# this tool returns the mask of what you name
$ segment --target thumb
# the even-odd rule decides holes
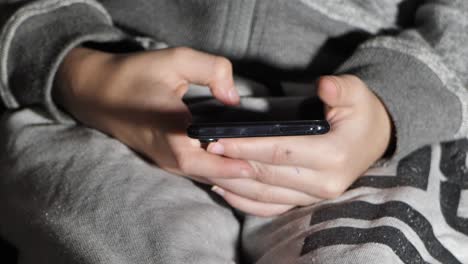
[[[324,102],[324,104],[330,107],[343,107],[355,105],[359,101],[356,94],[358,85],[355,80],[353,80],[351,76],[343,75],[345,76],[324,76],[319,79],[318,84],[318,95],[320,99]]]
[[[219,100],[227,104],[237,104],[239,101],[239,96],[234,86],[232,65],[230,61],[223,57],[213,55],[187,48],[175,48],[171,51],[174,56],[171,60],[173,67],[181,78],[189,83],[197,84],[209,87],[213,95]]]

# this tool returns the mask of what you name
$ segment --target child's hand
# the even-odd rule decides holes
[[[202,149],[198,141],[188,138],[185,131],[191,118],[189,111],[181,99],[188,88],[189,82],[209,86],[214,96],[225,104],[233,105],[239,103],[239,97],[234,87],[231,63],[226,59],[185,48],[178,48],[121,55],[111,54],[83,48],[77,48],[70,53],[61,66],[57,75],[54,96],[57,101],[76,118],[86,125],[100,130],[118,139],[156,163],[165,170],[190,177],[205,182],[201,177],[209,177],[225,178],[242,177],[241,169],[250,167],[247,162],[223,157],[209,153]]]
[[[250,177],[256,180],[253,184],[251,179],[218,179],[214,181],[219,188],[215,187],[214,190],[222,195],[228,203],[239,209],[253,214],[266,216],[279,214],[298,205],[308,205],[323,199],[335,198],[341,194],[376,161],[384,154],[389,145],[391,134],[391,120],[384,106],[374,93],[370,91],[362,81],[353,75],[323,77],[319,82],[318,94],[326,106],[326,117],[331,125],[331,130],[328,134],[317,136],[282,137],[270,138],[223,139],[218,142],[210,144],[208,151],[236,159],[242,159],[251,163]]]

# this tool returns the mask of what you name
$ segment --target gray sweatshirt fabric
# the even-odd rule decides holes
[[[0,95],[3,106],[10,111],[2,118],[0,169],[1,175],[0,210],[10,212],[0,224],[0,234],[24,252],[20,263],[32,263],[36,258],[45,263],[227,263],[238,260],[235,248],[240,238],[248,262],[271,263],[307,263],[311,262],[350,263],[400,263],[463,263],[468,261],[462,246],[467,244],[467,145],[464,139],[468,134],[468,0],[399,1],[339,0],[326,1],[310,0],[283,1],[279,0],[189,0],[185,1],[151,0],[62,0],[16,1],[0,0]],[[119,143],[96,132],[77,127],[72,119],[53,103],[51,92],[56,70],[68,51],[77,46],[89,42],[124,46],[137,45],[142,49],[158,48],[162,42],[170,46],[187,46],[228,57],[241,65],[252,63],[255,75],[266,75],[271,83],[310,81],[323,74],[346,73],[356,74],[382,99],[394,122],[397,142],[394,158],[385,168],[377,168],[361,180],[342,198],[297,211],[272,221],[247,217],[243,222],[199,187],[145,164]],[[178,222],[173,219],[198,219],[186,209],[202,208],[200,223],[190,228],[192,220]],[[202,225],[210,219],[219,219],[217,228]],[[121,168],[118,164],[123,158],[131,160]],[[179,199],[180,192],[187,192],[187,196]],[[314,95],[311,87],[304,95]],[[240,221],[244,225],[239,239]]]
[[[203,264],[240,263],[279,264],[306,263],[468,263],[468,174],[468,138],[424,147],[408,155],[400,161],[371,169],[339,198],[296,209],[276,218],[259,218],[234,212],[206,186],[198,185],[184,178],[167,173],[142,159],[120,142],[92,129],[55,122],[42,108],[28,108],[5,114],[0,122],[0,235],[19,250],[19,264],[46,263],[74,263],[99,264],[120,263]],[[245,98],[243,104],[246,109],[258,109],[266,105],[274,112],[294,112],[295,108],[285,109],[284,104],[293,105],[293,99],[279,99]],[[194,105],[197,111],[205,107]]]
[[[220,0],[190,1],[181,2],[166,0],[157,1],[141,0],[137,1],[45,0],[39,1],[1,1],[2,16],[5,20],[0,39],[0,57],[1,97],[4,105],[10,109],[41,103],[55,119],[63,122],[67,120],[54,104],[50,95],[55,71],[66,53],[72,48],[86,41],[105,42],[117,42],[142,37],[165,42],[171,46],[183,45],[227,56],[232,59],[262,62],[281,69],[310,72],[310,78],[318,77],[312,73],[352,73],[361,77],[386,105],[395,123],[397,142],[396,157],[400,158],[425,144],[458,138],[467,134],[468,129],[467,76],[468,69],[467,54],[468,2],[463,0],[429,1],[325,1],[304,0],[300,1],[263,0],[237,1]],[[338,69],[323,66],[330,61],[347,61]],[[359,33],[367,36],[356,41],[342,36]],[[326,43],[336,39],[334,47],[329,48]]]

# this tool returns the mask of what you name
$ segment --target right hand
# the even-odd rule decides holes
[[[235,105],[239,103],[239,97],[234,86],[231,64],[227,59],[186,48],[176,48],[127,54],[112,54],[84,48],[76,48],[69,53],[60,67],[55,81],[54,94],[55,100],[78,120],[88,126],[95,128],[116,138],[156,163],[162,169],[206,183],[212,178],[242,178],[250,167],[246,161],[232,159],[209,153],[200,147],[200,142],[186,136],[185,131],[191,119],[190,113],[182,98],[191,83],[209,86],[215,98],[228,105]]]
[[[127,54],[113,54],[82,48],[76,48],[69,53],[60,67],[55,80],[54,99],[73,116],[85,125],[95,128],[117,139],[143,155],[163,169],[172,173],[184,176],[200,182],[228,189],[221,180],[232,179],[254,193],[259,186],[268,187],[252,178],[253,169],[247,161],[230,158],[208,152],[200,146],[199,141],[187,137],[185,132],[191,118],[190,112],[181,99],[191,83],[209,86],[215,98],[228,105],[239,104],[239,97],[234,87],[231,63],[226,59],[185,48],[178,48]],[[251,208],[245,212],[261,216],[276,215],[286,211],[299,204],[284,204],[258,203],[257,208]],[[304,194],[276,187],[283,194],[287,193],[290,199],[304,199]]]

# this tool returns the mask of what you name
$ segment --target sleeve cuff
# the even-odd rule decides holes
[[[7,108],[17,108],[21,106],[42,104],[54,118],[59,122],[69,123],[73,121],[69,116],[61,111],[53,102],[51,93],[55,74],[61,62],[69,51],[85,42],[111,43],[124,42],[132,42],[131,38],[113,26],[111,19],[102,6],[95,1],[85,0],[51,0],[47,1],[39,1],[25,6],[17,11],[6,24],[0,37],[0,94],[3,102]]]
[[[396,147],[391,160],[402,158],[411,152],[427,144],[453,139],[462,124],[462,106],[459,98],[454,94],[446,89],[436,74],[426,65],[410,55],[383,48],[361,48],[339,69],[340,73],[354,74],[363,80],[367,85],[383,102],[393,119],[396,139]]]

